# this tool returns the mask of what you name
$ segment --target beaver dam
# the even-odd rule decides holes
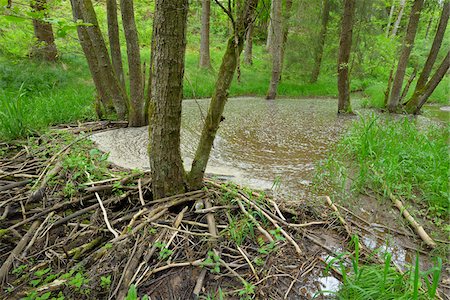
[[[202,189],[162,199],[152,200],[150,175],[144,163],[146,143],[142,133],[135,130],[125,142],[116,138],[127,133],[123,122],[93,122],[75,125],[59,126],[47,134],[31,138],[25,142],[0,144],[0,263],[1,299],[64,299],[125,299],[143,299],[146,294],[149,299],[323,299],[333,298],[345,275],[342,268],[360,260],[383,263],[383,252],[392,252],[392,271],[406,272],[418,252],[421,265],[427,268],[433,265],[428,256],[429,248],[423,245],[412,227],[400,222],[400,213],[394,208],[364,200],[355,209],[338,205],[326,195],[317,195],[309,188],[313,177],[314,162],[324,157],[327,150],[350,121],[336,118],[325,99],[317,105],[310,100],[303,102],[302,114],[290,108],[289,102],[266,103],[263,110],[255,109],[257,100],[249,100],[243,108],[232,100],[228,106],[224,122],[212,156],[208,177]],[[188,114],[201,114],[199,108],[205,106],[204,102],[186,101],[183,149],[187,162],[195,145],[200,123],[191,121]],[[448,276],[445,270],[438,297],[445,299]],[[240,115],[248,117],[237,120],[232,109],[240,110]],[[107,136],[115,136],[114,142],[102,143]]]

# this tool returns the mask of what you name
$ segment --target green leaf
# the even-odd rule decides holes
[[[28,20],[22,17],[11,15],[2,15],[4,16],[0,16],[1,17],[5,19],[7,21],[15,23],[19,23]]]

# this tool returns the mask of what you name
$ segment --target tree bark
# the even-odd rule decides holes
[[[395,0],[392,0],[391,6],[390,10],[387,24],[386,29],[386,37],[389,37],[390,29],[393,15],[395,8]]]
[[[350,94],[349,65],[349,61],[351,50],[352,42],[353,20],[355,12],[355,0],[345,0],[344,7],[344,14],[342,20],[340,39],[339,55],[338,62],[338,90],[339,94],[338,105],[338,113],[351,113]]]
[[[209,69],[211,68],[210,49],[210,4],[210,0],[202,0],[202,5],[201,26],[201,30],[200,53],[200,59],[199,64],[200,68]]]
[[[403,15],[404,9],[406,5],[406,0],[400,0],[399,8],[399,12],[395,23],[394,24],[391,36],[394,37],[397,35],[398,29]]]
[[[403,82],[409,58],[411,52],[413,47],[419,21],[420,17],[421,10],[424,0],[415,0],[412,8],[409,21],[407,30],[397,68],[392,87],[391,94],[389,99],[388,108],[389,112],[396,112],[399,104]]]
[[[450,50],[438,68],[435,73],[423,89],[422,92],[418,98],[417,105],[415,106],[410,101],[407,106],[406,109],[409,113],[418,114],[423,106],[434,91],[443,78],[450,67]]]
[[[273,23],[274,7],[274,3],[273,5],[274,0],[271,0],[270,3],[271,3],[270,7],[269,20],[267,31],[266,49],[270,54],[272,51],[272,43],[274,34],[273,27]]]
[[[272,61],[272,73],[268,91],[266,97],[268,100],[276,98],[277,90],[278,85],[281,77],[282,65],[283,30],[282,19],[282,0],[272,0],[273,14],[271,22],[273,32],[271,49]]]
[[[120,0],[121,11],[122,15],[122,20],[125,36],[127,47],[128,64],[129,68],[130,90],[130,100],[128,120],[131,127],[138,127],[147,125],[144,108],[144,92],[139,43],[138,35],[134,15],[133,0]]]
[[[408,103],[410,103],[407,108],[417,107],[420,98],[426,85],[442,44],[446,28],[448,23],[450,12],[450,1],[446,1],[443,5],[443,9],[441,15],[440,21],[436,32],[435,37],[426,62],[418,79],[414,92],[413,96],[409,99]]]
[[[237,14],[237,19],[235,22],[235,32],[229,39],[225,53],[223,57],[216,82],[215,90],[209,106],[208,113],[205,119],[205,123],[203,127],[201,136],[188,178],[189,182],[189,187],[193,189],[201,187],[205,170],[208,162],[213,142],[222,119],[222,115],[228,95],[228,90],[231,84],[237,65],[239,59],[239,55],[242,51],[246,29],[252,20],[259,0],[247,0],[240,5],[240,9]]]
[[[107,12],[108,34],[112,63],[115,73],[123,90],[125,91],[125,81],[123,67],[121,51],[119,32],[118,18],[117,13],[117,4],[116,0],[107,0],[106,3]]]
[[[31,56],[43,59],[49,61],[53,62],[57,60],[57,50],[54,38],[53,30],[51,24],[40,19],[33,18],[33,24],[35,36],[37,41],[32,50]],[[33,11],[39,13],[44,13],[44,17],[48,16],[47,9],[47,0],[31,0],[31,6]]]
[[[150,165],[152,176],[152,186],[153,198],[157,199],[186,191],[185,176],[180,149],[180,139],[183,81],[184,71],[184,60],[186,45],[186,35],[188,4],[189,0],[156,0],[153,27],[153,35],[154,51],[152,55],[153,64],[152,73],[151,103],[149,109],[151,123],[149,131],[150,139],[149,149]]]
[[[322,17],[321,28],[318,39],[317,45],[315,51],[314,61],[314,65],[313,70],[311,76],[310,83],[314,83],[317,82],[320,72],[321,64],[323,55],[323,51],[326,38],[327,31],[329,18],[330,9],[331,5],[330,4],[330,0],[323,0]]]
[[[244,55],[244,64],[251,65],[253,64],[253,36],[254,22],[251,22],[248,27],[245,44]]]
[[[93,63],[89,58],[87,62],[95,65],[89,68],[93,70],[99,69],[92,76],[100,76],[94,82],[97,80],[101,82],[104,89],[104,92],[107,98],[112,100],[115,109],[119,119],[123,120],[126,119],[127,113],[127,98],[125,93],[122,89],[113,70],[106,45],[99,27],[93,6],[91,0],[71,0],[72,9],[75,21],[80,19],[85,23],[89,23],[89,26],[77,26],[80,40],[83,47],[86,57],[92,57],[97,63]]]

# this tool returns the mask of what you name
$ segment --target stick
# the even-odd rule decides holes
[[[11,252],[10,254],[0,269],[0,284],[3,284],[16,257],[18,257],[23,250],[26,246],[33,235],[41,223],[42,222],[38,220],[33,223],[28,231],[25,235]]]
[[[238,204],[243,213],[254,223],[258,230],[259,231],[264,235],[269,242],[274,242],[274,241],[271,235],[263,228],[262,227],[256,219],[249,213],[247,211],[240,200],[238,198],[237,200]]]
[[[107,212],[99,195],[96,191],[95,194],[95,195],[98,201],[102,211],[104,219],[105,222],[109,231],[117,238],[119,235],[116,230],[113,229],[108,219]]]

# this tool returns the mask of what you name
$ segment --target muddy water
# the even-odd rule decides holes
[[[343,132],[346,125],[352,117],[337,117],[336,112],[337,102],[332,99],[279,99],[270,102],[260,98],[236,98],[228,100],[220,128],[216,137],[208,166],[207,173],[258,189],[270,189],[275,185],[282,190],[289,191],[297,197],[306,197],[305,191],[313,177],[315,162],[325,157],[326,153]],[[116,164],[127,168],[148,169],[149,165],[146,151],[148,143],[148,135],[147,128],[125,128],[93,135],[93,139],[101,150],[110,152],[110,159]],[[198,143],[209,100],[183,100],[182,133],[181,149],[186,169],[189,169]]]

